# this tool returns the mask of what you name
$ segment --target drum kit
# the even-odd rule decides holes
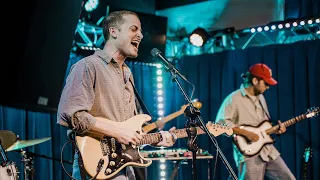
[[[42,138],[31,140],[21,140],[20,141],[19,136],[15,135],[12,131],[6,130],[0,130],[0,154],[2,159],[0,159],[0,180],[18,180],[19,178],[19,174],[20,172],[18,170],[15,162],[9,160],[7,156],[7,152],[14,151],[19,151],[21,155],[24,169],[24,178],[25,180],[29,180],[33,179],[34,174],[33,159],[32,157],[28,155],[28,154],[23,148],[36,145],[42,143],[51,139],[51,137]]]

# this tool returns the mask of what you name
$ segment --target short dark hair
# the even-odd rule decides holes
[[[255,78],[259,81],[263,79],[260,77],[259,77],[252,75],[249,71],[245,72],[247,73],[241,74],[242,80],[243,78],[243,83],[246,85],[253,85],[252,82],[253,78]]]
[[[102,24],[103,34],[105,41],[107,41],[108,40],[110,36],[109,29],[111,27],[115,27],[119,28],[124,22],[124,20],[123,16],[126,15],[134,15],[138,18],[140,17],[134,12],[125,10],[121,10],[119,11],[115,11],[110,13],[104,20]]]

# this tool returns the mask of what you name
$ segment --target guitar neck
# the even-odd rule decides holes
[[[179,116],[185,112],[181,110],[178,111],[173,113],[161,119],[162,122],[165,123],[166,123],[175,118]]]
[[[161,141],[161,134],[159,133],[148,133],[150,134],[146,134],[142,135],[143,139],[141,140],[139,145],[149,144],[153,144],[158,143]],[[185,129],[178,129],[173,131],[173,132],[177,137],[178,138],[184,138],[188,136],[186,127]],[[197,127],[197,134],[204,134],[205,132],[199,127]]]
[[[306,115],[305,114],[301,114],[303,115],[297,116],[294,118],[288,120],[284,122],[283,123],[285,127],[291,126],[292,125],[304,119],[306,119]],[[276,125],[266,130],[266,132],[268,135],[276,133],[279,129],[279,125],[280,124]]]
[[[157,122],[160,121],[164,124],[177,117],[181,115],[181,113],[182,115],[184,111],[180,110],[165,117],[160,120],[158,120],[155,122],[149,124],[143,127],[143,131],[145,132],[149,132],[153,130],[154,129],[158,128]]]
[[[186,127],[185,129],[179,129],[174,131],[174,132],[178,138],[183,138],[188,137],[187,131]],[[198,135],[206,133],[199,127],[195,128],[197,129],[197,133]]]

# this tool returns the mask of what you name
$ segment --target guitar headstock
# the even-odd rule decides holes
[[[309,108],[305,115],[306,115],[307,118],[312,118],[318,115],[319,115],[320,111],[320,108],[318,107],[311,107],[313,108]]]
[[[215,136],[215,137],[220,135],[223,134],[227,134],[225,135],[230,136],[234,133],[233,132],[232,128],[226,125],[218,124],[213,123],[209,121],[206,126],[211,134]]]
[[[200,102],[196,99],[194,100],[193,101],[193,106],[199,109],[202,107],[202,103]],[[189,105],[190,104],[186,104],[182,106],[181,105],[181,110],[184,111]]]

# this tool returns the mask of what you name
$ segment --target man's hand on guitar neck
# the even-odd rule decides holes
[[[279,129],[276,133],[279,134],[284,134],[282,133],[286,132],[286,128],[284,124],[285,123],[283,123],[279,120],[278,119]]]
[[[160,132],[162,136],[162,141],[155,145],[158,146],[163,146],[168,147],[173,146],[177,139],[177,136],[173,133],[171,132],[173,131],[177,128],[173,127],[168,131],[160,131]]]
[[[244,137],[249,141],[247,142],[255,142],[259,140],[259,136],[256,134],[252,132],[245,130],[240,127],[234,127],[233,130],[234,134],[243,136]]]

